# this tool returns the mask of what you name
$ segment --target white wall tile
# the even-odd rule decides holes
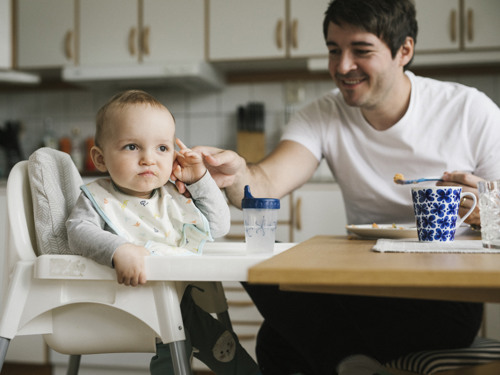
[[[188,138],[189,132],[189,121],[187,117],[183,114],[182,115],[176,116],[175,115],[176,129],[176,137],[178,138],[189,147],[193,146],[190,141],[189,136]]]
[[[188,95],[185,91],[177,90],[161,90],[160,89],[153,91],[148,89],[147,91],[168,108],[177,119],[177,116],[185,116],[188,112]]]
[[[68,116],[72,116],[87,115],[96,114],[97,110],[94,106],[93,99],[94,97],[92,91],[78,90],[73,90],[64,94],[67,96],[67,106],[66,110]]]
[[[281,83],[260,83],[258,84],[253,84],[253,88],[251,94],[250,101],[263,102],[265,105],[265,111],[273,111],[282,110],[285,104],[283,91]]]
[[[145,89],[170,109],[176,118],[177,134],[188,146],[205,145],[236,149],[236,112],[238,106],[247,104],[252,101],[264,101],[266,112],[265,123],[267,147],[268,151],[272,150],[278,142],[285,125],[285,90],[286,82],[272,82],[270,83],[235,84],[227,85],[222,91],[194,93],[166,88],[157,88]],[[76,125],[81,128],[82,138],[94,136],[94,123],[97,110],[121,89],[113,88],[99,89],[95,88],[90,90],[32,91],[16,91],[0,93],[0,126],[9,119],[21,121],[25,128],[22,138],[22,145],[27,156],[39,146],[44,130],[44,119],[50,117],[59,136],[68,136]],[[435,77],[442,80],[455,81],[476,87],[487,94],[498,104],[500,103],[500,74],[494,75],[472,75]],[[307,81],[303,83],[304,91],[304,100],[294,105],[292,110],[298,110],[335,87],[334,83],[330,78],[320,81]]]
[[[234,85],[228,85],[223,91],[220,95],[221,99],[221,109],[222,113],[236,113],[238,106],[242,105],[246,105],[249,101],[253,100],[253,91],[251,85],[243,84],[238,84]]]
[[[64,116],[67,106],[66,100],[67,96],[64,92],[60,91],[46,91],[41,93],[40,98],[40,115],[45,117],[56,116]]]
[[[222,145],[221,137],[223,137],[224,124],[221,124],[218,117],[206,115],[207,116],[195,116],[191,115],[189,122],[189,136],[187,137],[191,146],[198,145],[221,147]]]
[[[495,89],[494,85],[495,83],[491,76],[484,75],[476,76],[465,75],[458,77],[457,83],[458,82],[471,87],[474,87],[481,91],[493,99],[495,95]]]
[[[198,115],[201,114],[211,114],[218,113],[220,109],[219,93],[205,92],[198,93],[193,93],[189,95],[188,109],[190,114]]]

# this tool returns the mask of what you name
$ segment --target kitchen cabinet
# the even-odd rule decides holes
[[[12,64],[12,50],[11,46],[12,36],[12,19],[7,15],[11,14],[11,5],[10,1],[6,0],[0,0],[0,55],[0,69],[10,69]]]
[[[445,52],[472,51],[494,49],[500,49],[500,41],[497,37],[500,33],[500,25],[497,21],[500,10],[500,2],[496,0],[416,0],[417,19],[419,26],[416,49],[416,53]]]
[[[81,0],[80,5],[79,17],[80,25],[79,29],[80,61],[80,65],[97,64],[109,64],[119,62],[121,65],[126,64],[136,63],[140,54],[139,49],[140,32],[139,27],[138,4],[137,0],[109,0],[105,1],[95,0]]]
[[[309,183],[292,193],[293,204],[292,237],[291,242],[302,242],[316,235],[345,235],[346,231],[345,227],[347,223],[343,199],[340,189],[336,183]]]
[[[143,0],[108,0],[104,2],[99,0],[80,0],[80,28],[79,32],[80,48],[80,65],[117,65],[171,61],[199,61],[204,59],[204,2],[197,0],[171,0],[167,1]],[[189,22],[185,21],[189,16]]]
[[[323,56],[327,56],[327,49],[323,33],[323,26],[324,13],[328,7],[329,1],[321,0],[310,1],[296,0],[289,0],[290,7],[289,11],[290,17],[290,37],[289,44],[291,57],[300,57]]]
[[[167,1],[149,0],[143,0],[144,4],[143,15],[143,32],[144,36],[143,53],[143,62],[184,61],[201,61],[205,59],[205,11],[204,2],[199,0],[171,0]]]
[[[210,0],[208,12],[209,24],[209,57],[210,61],[227,60],[246,60],[293,57],[316,56],[325,56],[327,52],[322,34],[322,23],[323,15],[328,3],[324,0],[306,1],[301,0],[275,1],[257,0],[253,1],[235,0],[231,2],[231,7],[227,7],[227,2],[223,0]]]
[[[15,31],[17,38],[17,68],[57,68],[66,65],[74,65],[76,56],[75,41],[75,4],[73,0],[17,0],[16,7],[17,22]]]

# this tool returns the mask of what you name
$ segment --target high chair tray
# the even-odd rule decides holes
[[[147,277],[149,281],[162,281],[166,280],[179,281],[246,281],[248,269],[252,266],[292,247],[295,243],[276,243],[273,254],[250,254],[246,252],[246,244],[241,242],[216,242],[206,244],[202,255],[187,256],[183,255],[161,256],[151,256],[146,258]],[[41,279],[79,279],[102,280],[116,280],[116,275],[114,269],[97,263],[90,259],[76,255],[66,255],[46,254],[36,258],[34,266],[34,277]]]

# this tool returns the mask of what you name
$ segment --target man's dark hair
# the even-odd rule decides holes
[[[329,5],[324,17],[323,30],[325,41],[327,37],[328,27],[331,21],[340,27],[343,23],[355,26],[375,35],[385,43],[389,48],[393,58],[404,43],[407,37],[413,38],[415,45],[418,30],[415,7],[411,0],[333,0]],[[410,65],[411,61],[405,66],[405,70]]]

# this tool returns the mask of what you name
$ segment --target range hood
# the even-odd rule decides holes
[[[12,2],[9,0],[0,0],[0,83],[30,85],[39,84],[41,80],[38,75],[13,70],[13,51],[12,40],[13,42],[12,33],[13,33],[12,26]]]
[[[34,74],[27,73],[14,70],[0,70],[0,83],[16,84],[29,85],[35,85],[40,83],[41,79],[38,75]]]
[[[220,72],[215,69],[211,64],[202,61],[200,62],[192,62],[180,63],[182,62],[169,63],[165,65],[143,64],[139,64],[131,66],[103,66],[95,65],[71,67],[64,67],[62,73],[62,79],[65,81],[86,86],[105,85],[111,85],[128,87],[135,86],[141,87],[148,86],[161,86],[165,87],[170,86],[177,87],[192,91],[197,90],[212,90],[221,89],[224,85],[224,79]]]

